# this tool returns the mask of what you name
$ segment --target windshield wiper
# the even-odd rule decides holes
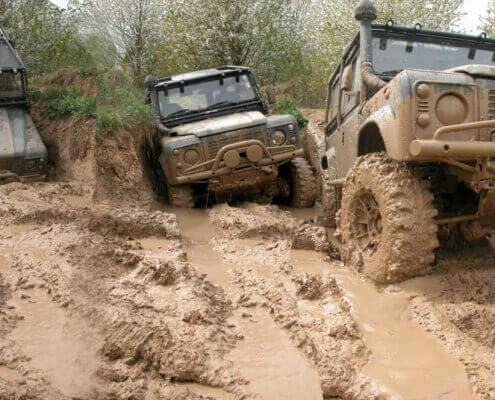
[[[230,101],[223,101],[212,105],[207,108],[207,110],[222,106],[226,106],[233,105],[239,104],[238,103]]]
[[[403,71],[402,69],[400,70],[392,70],[381,72],[377,75],[385,75],[389,76],[392,75],[396,75]]]
[[[195,110],[186,109],[182,109],[182,110],[177,111],[167,115],[167,119],[169,117],[176,116],[188,113],[194,112]]]

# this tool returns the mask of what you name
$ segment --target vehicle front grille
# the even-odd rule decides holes
[[[417,109],[418,113],[428,113],[429,111],[429,102],[424,100],[418,100],[417,105]]]
[[[265,136],[262,130],[257,130],[255,131],[241,131],[225,133],[226,134],[213,135],[206,138],[206,142],[208,159],[213,159],[221,148],[227,145],[238,142],[246,140],[250,140],[254,139],[266,144],[265,141]]]
[[[490,119],[495,119],[495,90],[491,90],[489,91],[489,95],[488,114]]]

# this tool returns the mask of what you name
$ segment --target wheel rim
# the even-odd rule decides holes
[[[382,217],[376,200],[370,192],[364,192],[357,196],[353,203],[353,217],[351,231],[351,238],[357,245],[361,251],[369,251],[373,252],[378,248],[379,238],[382,232]]]

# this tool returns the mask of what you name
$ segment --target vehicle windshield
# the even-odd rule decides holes
[[[174,115],[210,109],[223,106],[236,104],[256,99],[256,94],[248,74],[242,74],[237,77],[235,76],[223,78],[223,85],[218,77],[210,80],[189,83],[185,82],[182,92],[180,87],[170,88],[166,90],[160,90],[158,94],[160,110],[163,117],[169,117]]]
[[[4,71],[0,73],[0,98],[15,98],[22,97],[24,94],[22,75],[20,72],[15,73],[12,71]]]
[[[393,38],[386,38],[374,37],[372,45],[373,49],[373,65],[375,73],[379,75],[394,75],[405,69],[425,69],[441,71],[460,66],[472,64],[494,65],[494,57],[495,53],[493,50],[475,49],[470,43],[465,46],[452,44],[447,42],[441,43],[437,43],[418,41],[411,41]]]

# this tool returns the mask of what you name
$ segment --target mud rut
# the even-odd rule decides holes
[[[494,260],[483,247],[446,256],[433,275],[378,290],[328,255],[324,228],[303,221],[318,211],[297,212],[247,203],[238,207],[218,206],[210,210],[147,210],[142,207],[93,204],[85,187],[79,184],[41,184],[30,186],[14,183],[0,188],[0,399],[218,399],[315,400],[325,398],[352,399],[495,399],[495,290]]]

